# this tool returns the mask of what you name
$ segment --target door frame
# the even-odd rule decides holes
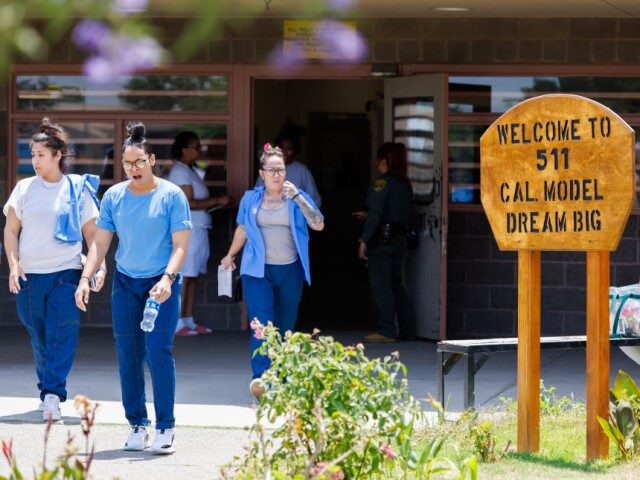
[[[322,65],[318,64],[297,66],[285,68],[277,66],[267,65],[240,64],[232,66],[232,100],[229,166],[233,173],[229,172],[229,188],[232,195],[240,199],[244,191],[252,184],[251,173],[252,146],[254,142],[253,133],[254,80],[325,80],[370,79],[372,63],[343,65],[337,64]],[[444,123],[439,140],[443,146],[441,190],[442,194],[441,221],[441,231],[440,298],[440,340],[446,339],[447,259],[448,206],[448,195],[444,194],[448,179],[448,165],[446,152],[448,143],[448,85],[447,66],[432,66],[429,72],[422,71],[414,65],[400,65],[400,76],[408,76],[419,73],[439,73],[444,75],[443,90],[443,114],[440,120]],[[423,68],[427,65],[417,65]]]

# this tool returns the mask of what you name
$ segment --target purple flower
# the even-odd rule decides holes
[[[88,51],[96,52],[103,48],[112,38],[112,33],[110,27],[101,22],[93,20],[83,20],[77,23],[72,33],[72,38],[74,42],[78,47]]]
[[[84,65],[84,73],[93,83],[101,85],[107,84],[113,82],[117,77],[117,71],[114,69],[110,59],[99,55],[88,58]]]
[[[126,36],[119,36],[115,40],[109,48],[112,59],[118,63],[120,70],[124,73],[131,73],[138,70],[146,69],[150,69],[158,66],[162,59],[163,51],[155,39],[148,37],[141,37],[137,38]]]
[[[114,0],[113,7],[114,11],[122,13],[126,13],[141,12],[145,10],[148,4],[148,0]]]
[[[362,34],[355,29],[345,24],[332,20],[323,20],[316,25],[315,33],[319,39],[321,44],[326,51],[328,60],[335,60],[353,62],[362,61],[366,56],[368,52],[368,45]]]
[[[327,3],[329,7],[339,10],[346,10],[354,6],[357,2],[357,0],[328,0]]]
[[[129,75],[141,70],[151,69],[158,66],[162,59],[163,49],[154,39],[147,37],[136,38],[122,35],[112,37],[110,42],[101,46],[99,53],[89,58],[85,64],[85,73],[94,83],[101,84],[110,83],[118,77]]]
[[[271,53],[269,57],[269,63],[270,63],[282,69],[290,68],[304,62],[303,48],[300,44],[291,42],[293,43],[287,43],[286,48],[284,43],[278,44],[274,50]]]

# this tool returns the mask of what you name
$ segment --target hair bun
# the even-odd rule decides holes
[[[132,122],[127,125],[127,132],[131,138],[144,138],[145,134],[145,125],[141,122]]]
[[[46,135],[53,138],[57,138],[62,141],[67,142],[68,141],[66,133],[59,125],[52,122],[48,117],[44,117],[41,122],[38,128],[38,132]]]

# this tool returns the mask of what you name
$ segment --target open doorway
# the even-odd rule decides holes
[[[433,122],[438,123],[442,109],[441,77],[420,76],[383,81],[376,79],[332,80],[274,79],[253,81],[253,98],[254,180],[258,171],[258,153],[265,142],[273,142],[287,118],[307,131],[301,138],[301,153],[298,160],[307,165],[313,175],[322,199],[322,210],[326,220],[324,232],[312,232],[310,245],[312,286],[305,289],[299,312],[298,329],[374,330],[377,325],[375,302],[370,287],[365,263],[357,258],[357,246],[363,225],[351,216],[352,212],[364,209],[367,189],[375,174],[373,159],[378,146],[385,140],[402,141],[409,148],[411,177],[415,194],[422,183],[432,192],[436,182],[434,174],[441,167],[441,147],[434,147],[440,126],[433,134]],[[424,338],[439,338],[440,256],[441,249],[439,231],[441,202],[431,194],[428,204],[416,202],[416,210],[422,218],[422,240],[418,249],[407,254],[406,282],[416,315],[418,335]],[[430,137],[418,130],[430,123]]]
[[[322,211],[326,219],[324,232],[312,232],[310,244],[312,288],[305,288],[300,308],[298,328],[305,331],[313,328],[366,330],[376,328],[375,305],[369,286],[365,264],[357,258],[357,241],[360,234],[361,224],[350,216],[352,211],[363,210],[368,185],[371,181],[375,148],[382,139],[382,82],[377,80],[255,80],[254,85],[254,153],[264,142],[273,142],[286,118],[307,130],[301,138],[302,151],[298,159],[311,170],[322,199]],[[257,177],[257,153],[254,159],[254,177]]]

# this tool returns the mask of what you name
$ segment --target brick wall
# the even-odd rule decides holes
[[[640,60],[640,18],[424,18],[356,19],[358,30],[367,38],[370,48],[369,55],[364,61],[399,63],[458,64],[490,64],[494,63],[515,64],[562,64],[635,63]],[[198,63],[266,63],[274,51],[281,47],[284,18],[257,18],[238,21],[225,19],[219,27],[195,52],[188,61]],[[75,62],[83,60],[83,54],[67,39],[50,49],[49,62]],[[185,19],[156,19],[157,32],[179,32],[184,28]],[[159,39],[169,46],[175,39],[175,35],[168,33]]]
[[[357,19],[358,28],[369,41],[370,53],[364,61],[401,63],[464,64],[523,63],[562,64],[635,63],[640,61],[640,19],[608,18],[595,19],[433,18],[411,19]],[[483,214],[453,214],[450,218],[449,259],[449,336],[482,336],[515,334],[516,274],[515,254],[498,252]],[[584,330],[584,253],[543,255],[543,333],[579,333]],[[283,18],[257,18],[226,21],[202,44],[188,61],[194,63],[265,63],[281,43]],[[230,226],[226,219],[214,219],[215,226],[211,236],[212,254],[209,264],[210,272],[198,286],[196,315],[212,327],[224,329],[240,328],[240,305],[216,296],[215,267],[229,243]],[[630,222],[619,250],[612,258],[612,282],[625,285],[638,279],[635,263],[638,259],[637,220],[634,216]],[[0,196],[7,198],[6,185],[7,85],[0,85]],[[7,290],[7,269],[4,261],[0,267],[0,325],[17,323],[14,300]],[[48,62],[81,62],[84,57],[68,38],[49,48]],[[110,324],[109,293],[104,292],[94,298],[89,315],[82,320],[91,325]],[[158,19],[154,21],[158,32],[167,32],[161,41],[170,45],[185,23],[184,19]]]
[[[517,252],[499,252],[484,213],[452,213],[449,217],[447,296],[447,338],[485,338],[497,336],[517,336]],[[585,252],[543,252],[542,257],[541,326],[543,335],[573,335],[585,333],[586,283]],[[638,217],[633,215],[629,219],[617,251],[611,254],[611,285],[625,285],[637,282],[640,275],[639,267]]]

